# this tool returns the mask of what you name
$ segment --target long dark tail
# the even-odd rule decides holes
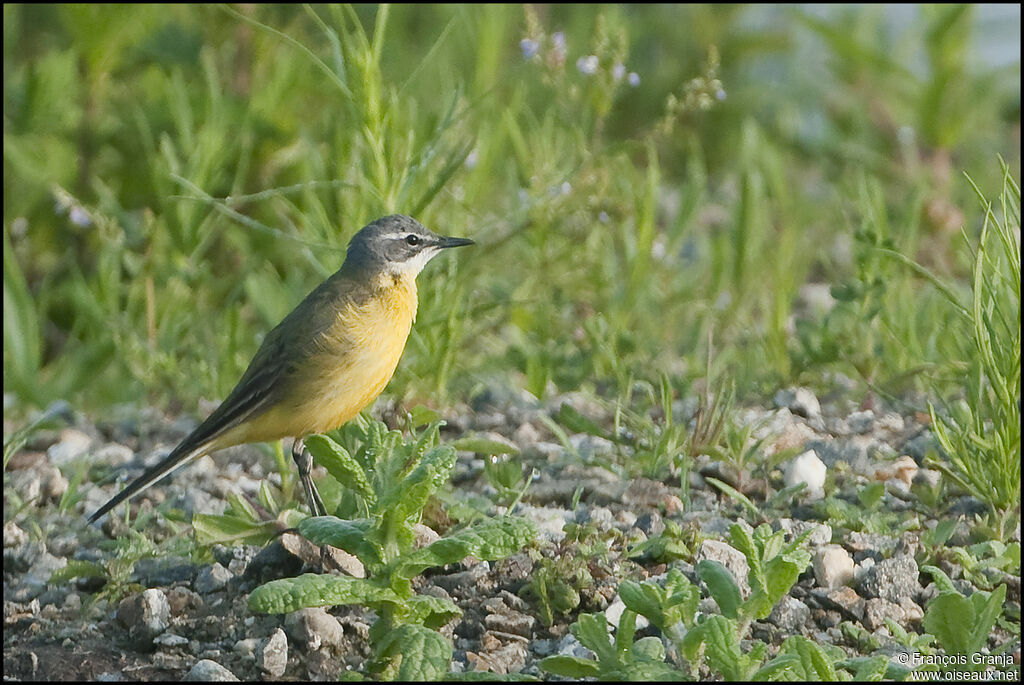
[[[89,518],[89,524],[93,523],[120,503],[129,499],[157,482],[174,471],[206,453],[211,441],[207,441],[197,446],[190,439],[186,439],[163,460],[149,469],[105,504]]]

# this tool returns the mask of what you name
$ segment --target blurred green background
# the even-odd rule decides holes
[[[433,262],[420,278],[420,315],[390,392],[406,402],[469,401],[500,388],[523,388],[538,396],[579,389],[613,397],[663,377],[682,394],[700,380],[754,398],[794,382],[830,390],[840,372],[863,394],[955,386],[963,351],[950,331],[958,315],[927,276],[890,255],[898,252],[969,298],[973,257],[959,231],[976,241],[984,213],[965,172],[993,203],[1004,189],[1003,158],[1013,179],[1020,171],[1020,7],[472,6],[4,5],[4,409],[37,407],[59,398],[88,411],[120,401],[196,410],[199,397],[222,398],[235,383],[262,338],[312,287],[340,266],[348,238],[365,223],[390,212],[410,213],[439,233],[473,237],[479,246]]]

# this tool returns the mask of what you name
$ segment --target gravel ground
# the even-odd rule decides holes
[[[793,633],[842,647],[852,656],[882,653],[895,658],[902,648],[888,632],[887,617],[910,633],[920,633],[924,608],[938,590],[920,564],[938,564],[966,595],[976,589],[953,555],[927,548],[920,535],[937,524],[940,513],[923,507],[917,491],[937,488],[942,476],[922,466],[926,452],[935,447],[923,416],[881,406],[858,408],[841,399],[822,402],[807,388],[778,392],[771,407],[736,410],[767,456],[788,455],[765,473],[742,473],[733,465],[697,457],[684,492],[677,476],[665,482],[621,475],[602,465],[622,463],[613,442],[587,434],[569,434],[573,455],[551,432],[540,415],[553,416],[565,402],[600,425],[611,425],[606,409],[583,394],[562,395],[540,405],[514,393],[491,393],[473,406],[453,409],[442,439],[473,433],[512,442],[538,474],[515,511],[535,521],[541,533],[538,546],[496,563],[466,561],[427,573],[417,581],[417,592],[452,598],[465,613],[443,629],[456,645],[451,670],[544,675],[536,663],[550,654],[588,655],[567,629],[579,612],[604,612],[613,625],[624,608],[615,591],[620,579],[658,579],[674,566],[696,583],[695,563],[714,558],[730,569],[747,592],[745,558],[725,543],[732,523],[768,524],[794,535],[810,529],[811,566],[766,620],[754,622],[750,635],[775,647]],[[358,607],[310,609],[283,616],[253,616],[245,606],[249,591],[267,580],[320,569],[320,555],[296,535],[283,535],[265,548],[215,546],[212,564],[166,554],[138,562],[125,579],[123,597],[107,597],[103,582],[92,578],[51,584],[51,573],[72,563],[109,561],[114,552],[103,541],[128,535],[122,516],[89,528],[84,518],[118,490],[118,483],[68,485],[89,466],[104,464],[134,474],[185,435],[195,423],[186,419],[171,421],[153,412],[122,409],[116,419],[95,425],[78,417],[70,428],[39,431],[10,462],[4,482],[4,675],[11,680],[335,680],[343,670],[360,670],[369,654],[367,633],[374,615]],[[231,492],[255,497],[262,478],[279,481],[267,458],[252,446],[230,449],[198,461],[133,501],[133,516],[167,502],[186,513],[220,513]],[[550,624],[529,582],[540,573],[584,567],[578,586],[579,606],[565,615],[554,612]],[[451,502],[495,497],[478,455],[460,453]],[[874,482],[885,485],[870,522],[858,524],[814,505],[825,494],[865,509],[857,495]],[[945,547],[962,547],[977,541],[969,524],[984,505],[967,496],[943,504],[942,519],[960,519]],[[156,513],[145,534],[165,549],[191,536],[190,529]],[[630,554],[641,542],[664,535],[668,525],[687,552],[671,556]],[[758,507],[758,517],[719,493],[709,480],[715,477],[746,494]],[[1001,574],[1008,587],[1006,614],[1020,616],[1020,577]],[[805,495],[770,506],[765,497],[799,481],[807,483]],[[998,626],[990,637],[990,647],[1012,637]],[[692,415],[692,403],[678,402],[676,416]],[[388,421],[394,412],[381,401],[377,413]],[[702,611],[716,611],[713,600],[704,600]],[[637,636],[657,634],[647,626]]]

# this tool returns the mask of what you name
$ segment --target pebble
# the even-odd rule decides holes
[[[784,479],[786,487],[790,487],[800,483],[806,483],[807,486],[805,492],[809,499],[821,499],[824,495],[824,487],[827,469],[825,464],[818,457],[815,451],[811,449],[796,457],[789,463],[785,470]]]
[[[61,440],[49,447],[47,453],[50,463],[56,466],[63,466],[83,455],[87,452],[92,442],[91,438],[83,432],[73,428],[67,428],[61,431]]]
[[[337,618],[328,613],[324,607],[302,609],[288,614],[285,620],[285,629],[289,637],[296,643],[303,646],[310,651],[315,651],[323,647],[337,648],[342,646],[344,639],[344,631]]]
[[[521,636],[528,639],[532,638],[535,619],[531,616],[517,612],[509,612],[505,613],[495,613],[487,614],[484,618],[484,625],[488,630]]]
[[[656,511],[649,511],[637,517],[634,526],[648,536],[655,536],[660,534],[665,530],[665,525],[660,514]]]
[[[874,631],[886,625],[884,619],[888,618],[899,624],[903,624],[906,618],[906,613],[902,607],[897,604],[881,598],[873,598],[868,600],[865,605],[863,623],[870,631]]]
[[[3,527],[3,548],[9,548],[16,547],[25,543],[29,540],[26,532],[19,527],[12,521],[6,521]]]
[[[213,563],[215,564],[205,566],[201,569],[194,583],[195,591],[201,594],[207,594],[222,590],[233,576],[227,569],[218,562]]]
[[[821,410],[819,401],[813,392],[806,388],[798,387],[778,391],[773,398],[777,407],[784,407],[788,409],[794,414],[810,419],[821,419]]]
[[[874,426],[875,420],[875,413],[870,410],[861,411],[855,412],[846,417],[846,420],[849,431],[856,434],[864,434],[870,432]]]
[[[819,546],[829,544],[832,538],[832,529],[830,525],[813,521],[804,521],[796,519],[784,518],[777,520],[777,530],[781,530],[787,532],[787,541],[804,534],[808,529],[813,531],[806,540],[806,544],[813,546]]]
[[[827,609],[835,609],[839,611],[849,619],[859,621],[863,620],[866,600],[858,595],[852,588],[846,586],[831,590],[816,588],[809,595],[816,600],[821,606]]]
[[[194,664],[183,680],[189,682],[216,682],[239,681],[239,679],[229,670],[216,662],[209,659],[202,659]]]
[[[787,634],[799,634],[806,626],[811,614],[810,608],[803,602],[792,597],[786,596],[773,608],[767,619],[771,623]]]
[[[535,522],[542,539],[557,542],[565,538],[564,526],[574,515],[570,511],[548,507],[536,507],[521,503],[516,513]]]
[[[919,571],[917,563],[911,555],[902,554],[882,561],[867,570],[858,582],[858,590],[865,598],[874,598],[878,597],[897,603],[904,597],[912,598],[918,595],[921,590],[918,580]]]
[[[816,551],[811,559],[815,578],[819,587],[830,589],[838,588],[849,583],[854,579],[855,569],[854,561],[848,552],[839,545],[829,544]]]
[[[166,596],[160,589],[147,589],[141,593],[127,597],[119,605],[117,611],[117,619],[129,632],[133,641],[143,647],[150,647],[153,643],[155,638],[165,631],[170,625],[170,606]]]
[[[189,639],[169,632],[165,632],[154,639],[153,642],[156,645],[171,648],[186,645],[189,643]]]

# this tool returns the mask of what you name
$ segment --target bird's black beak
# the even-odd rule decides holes
[[[446,237],[440,237],[437,244],[440,249],[471,245],[475,244],[474,241],[466,238]]]

